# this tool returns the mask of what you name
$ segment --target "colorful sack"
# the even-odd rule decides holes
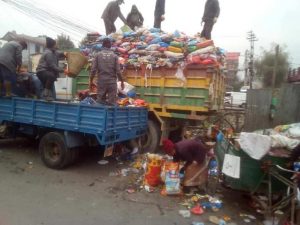
[[[145,177],[144,183],[145,181],[145,185],[150,185],[148,186],[154,187],[158,186],[161,182],[161,176],[160,178],[162,162],[162,157],[158,155],[154,154],[148,154],[147,157],[147,165]]]
[[[183,53],[183,50],[180,48],[172,46],[170,46],[166,49],[168,49],[168,51],[176,53]]]
[[[181,194],[180,182],[179,167],[179,163],[173,162],[165,162],[164,167],[163,165],[164,179],[165,185],[163,191],[161,192],[167,195],[174,195]]]
[[[214,46],[214,44],[213,40],[206,40],[206,41],[198,43],[197,46],[199,49],[208,47],[209,46]]]

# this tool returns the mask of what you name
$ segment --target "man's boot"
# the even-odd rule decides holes
[[[53,99],[51,90],[47,89],[44,89],[43,94],[42,93],[43,99],[45,99],[47,101],[54,101],[54,97]]]

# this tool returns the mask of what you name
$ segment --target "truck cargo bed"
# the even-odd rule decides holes
[[[96,105],[87,105],[63,102],[47,102],[42,100],[38,100],[23,98],[0,98],[0,123],[6,122],[11,122],[31,125],[39,127],[55,129],[95,135],[100,145],[106,145],[127,140],[133,139],[145,133],[147,129],[148,113],[146,108],[113,107]]]

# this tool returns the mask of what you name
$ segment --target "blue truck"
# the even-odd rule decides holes
[[[23,135],[33,138],[39,141],[39,151],[43,162],[47,167],[55,169],[62,169],[72,164],[79,158],[79,148],[88,145],[106,146],[106,147],[142,136],[146,133],[148,120],[148,110],[144,108],[91,105],[75,103],[53,101],[49,102],[42,100],[15,97],[11,98],[2,97],[0,100],[0,123],[3,131],[5,131],[5,137],[15,137]]]

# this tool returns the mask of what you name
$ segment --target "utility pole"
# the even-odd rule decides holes
[[[248,59],[249,55],[249,51],[247,49],[245,52],[244,68],[244,73],[245,71],[244,78],[244,86],[247,86],[249,83],[248,71],[249,67],[248,62],[249,64]]]
[[[254,43],[258,40],[253,32],[254,31],[250,31],[249,30],[247,39],[249,40],[251,49],[250,52],[249,70],[250,74],[249,78],[250,88],[250,89],[254,88],[252,86],[254,75]]]
[[[276,76],[278,65],[278,61],[279,49],[279,45],[276,45],[275,50],[274,66],[273,68],[272,83],[272,90],[274,91],[276,83]]]

